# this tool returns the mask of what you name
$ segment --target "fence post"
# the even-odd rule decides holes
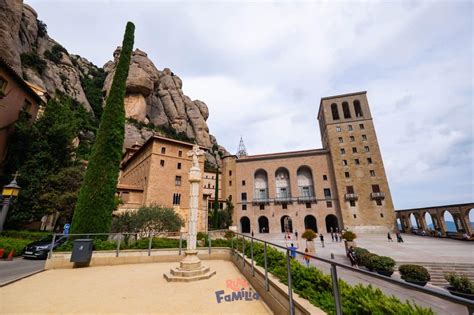
[[[287,265],[288,285],[289,306],[289,313],[290,315],[294,315],[294,306],[292,292],[291,273],[291,263],[290,252],[288,248],[286,251]]]
[[[152,239],[152,233],[150,230],[149,234],[149,238],[148,251],[148,256],[151,256]]]
[[[265,279],[265,285],[266,291],[269,291],[268,275],[267,262],[267,242],[264,242],[264,261]]]
[[[117,242],[116,255],[116,257],[119,257],[120,246],[121,240],[122,235],[120,233],[120,236]]]
[[[209,233],[208,235],[208,251],[210,255],[211,253],[211,238]]]
[[[51,244],[51,247],[48,255],[48,259],[51,259],[52,258],[52,254],[55,241],[56,237],[56,233],[54,233],[53,236]]]
[[[181,255],[182,249],[182,232],[180,232],[179,247],[179,255]]]
[[[242,236],[243,243],[242,244],[242,252],[243,266],[245,269],[245,238],[246,237]]]
[[[342,310],[340,296],[338,281],[336,266],[333,264],[331,264],[331,272],[333,288],[333,293],[335,301],[336,310],[336,314],[338,315],[342,315]]]
[[[255,276],[254,265],[253,247],[253,235],[251,238],[251,266],[252,274],[253,278]]]

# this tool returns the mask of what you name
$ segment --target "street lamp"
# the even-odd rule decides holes
[[[4,186],[2,191],[3,201],[3,205],[2,210],[0,214],[0,232],[2,232],[9,208],[10,205],[13,200],[13,199],[17,197],[21,188],[21,187],[17,185],[16,178],[18,176],[18,172],[14,174],[14,179],[12,180],[10,184]]]

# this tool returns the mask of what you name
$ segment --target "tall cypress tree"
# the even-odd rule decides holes
[[[90,158],[78,199],[72,222],[71,233],[101,233],[109,231],[112,218],[112,213],[115,207],[115,195],[119,172],[119,166],[122,154],[122,149],[124,138],[125,112],[124,107],[124,100],[126,89],[126,84],[134,41],[134,23],[128,22],[126,28],[119,60],[114,75],[112,84],[101,119],[100,125]]]

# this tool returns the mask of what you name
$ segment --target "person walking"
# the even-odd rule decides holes
[[[351,265],[352,266],[356,268],[358,268],[358,265],[356,256],[352,246],[351,246],[348,251],[347,254],[348,258],[350,259]]]
[[[320,239],[323,249],[325,247],[324,242],[324,237],[322,233],[320,235]]]
[[[309,251],[308,248],[305,248],[305,252],[304,259],[305,262],[307,267],[309,267],[310,259],[309,255]]]
[[[296,258],[296,250],[298,249],[297,245],[296,248],[292,242],[290,247],[287,248],[290,250],[290,255],[292,259]]]
[[[387,236],[388,242],[393,242],[393,240],[391,236],[390,231],[387,233]]]
[[[332,240],[334,243],[334,232],[333,227],[330,227],[330,231]]]
[[[298,233],[295,229],[295,235],[297,242],[298,240]]]

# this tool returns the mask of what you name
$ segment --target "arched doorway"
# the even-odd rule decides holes
[[[305,229],[309,229],[314,231],[316,234],[318,231],[316,218],[312,215],[307,215],[304,219],[304,221]]]
[[[281,218],[281,232],[284,233],[291,233],[293,232],[292,225],[292,221],[290,217],[286,215],[282,217]]]
[[[250,233],[251,229],[250,228],[250,221],[248,217],[245,216],[240,219],[241,231],[241,233]]]
[[[269,222],[267,218],[268,217],[262,216],[258,218],[259,232],[260,233],[269,233]]]
[[[446,230],[448,232],[457,232],[457,229],[455,221],[453,216],[447,209],[444,213],[443,218],[445,222]]]
[[[411,213],[409,217],[412,227],[412,229],[420,229],[420,226],[418,225],[418,221],[414,213]]]
[[[435,230],[436,227],[435,227],[431,214],[428,212],[427,211],[424,215],[424,217],[427,229],[430,230]]]
[[[333,230],[334,231],[336,231],[337,230],[335,229],[339,227],[338,222],[338,220],[336,216],[332,214],[328,215],[327,215],[325,219],[327,232],[329,233],[331,230],[331,226]]]

